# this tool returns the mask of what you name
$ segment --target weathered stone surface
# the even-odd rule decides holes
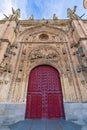
[[[19,121],[19,120],[24,119],[25,113],[26,101],[28,82],[31,70],[35,67],[41,65],[49,65],[57,69],[60,74],[61,85],[62,87],[63,98],[65,105],[64,104],[65,107],[66,119],[75,122],[85,125],[85,124],[87,117],[87,104],[86,106],[87,98],[87,69],[86,65],[87,53],[87,45],[86,47],[87,39],[87,21],[81,20],[71,20],[73,21],[67,20],[20,20],[18,30],[15,35],[14,27],[15,29],[16,25],[15,21],[0,21],[0,57],[0,103],[1,101],[0,108],[0,124],[7,124]],[[84,51],[84,55],[81,55],[81,52],[77,53],[79,48],[80,48]],[[77,70],[80,68],[80,71]],[[85,103],[80,103],[83,102]]]
[[[85,125],[81,127],[83,128],[80,130],[87,130],[87,125]]]
[[[0,34],[2,38],[1,42],[0,61],[0,89],[1,87],[0,96],[0,101],[3,102],[14,102],[21,103],[26,102],[26,98],[28,81],[30,73],[31,70],[35,67],[43,64],[50,65],[57,69],[59,71],[61,80],[63,95],[65,103],[66,102],[79,102],[83,101],[86,102],[87,100],[87,87],[84,87],[87,85],[86,80],[87,77],[86,70],[83,71],[81,67],[82,63],[83,62],[82,57],[78,56],[77,52],[78,48],[82,47],[84,50],[84,56],[86,56],[86,40],[87,42],[86,36],[86,32],[87,32],[85,28],[86,23],[83,22],[85,21],[79,20],[73,20],[70,24],[68,20],[63,21],[61,20],[48,20],[48,22],[45,20],[39,20],[41,21],[36,20],[28,21],[29,20],[23,21],[21,20],[19,23],[19,30],[15,36],[14,28],[16,25],[15,21],[3,21],[2,20],[1,25],[3,24]],[[77,66],[80,66],[81,70],[78,74],[77,68],[78,70]],[[73,44],[73,46],[71,49],[71,44]],[[72,52],[76,53],[75,54],[74,56]],[[84,84],[83,82],[82,78],[83,80],[84,78]]]
[[[22,120],[24,120],[25,116],[25,111],[26,105],[24,104],[3,104],[5,105],[1,104],[3,105],[0,104],[0,112],[1,112],[3,107],[5,108],[3,111],[3,112],[4,113],[0,113],[0,125],[8,125],[16,122]],[[87,103],[64,103],[65,113],[66,120],[69,120],[76,123],[84,126],[87,122],[87,111],[86,113],[87,109]]]
[[[0,130],[10,130],[8,126],[0,126]]]

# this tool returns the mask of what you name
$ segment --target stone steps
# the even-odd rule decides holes
[[[81,126],[80,125],[76,125],[76,124],[62,119],[58,120],[53,120],[49,119],[51,120],[43,119],[44,120],[38,119],[33,119],[35,120],[31,119],[29,120],[23,120],[14,124],[10,125],[10,127],[12,130],[16,129],[14,130],[81,130]]]
[[[0,126],[0,130],[11,130],[7,127],[9,126]]]
[[[18,122],[16,121],[17,119],[15,119],[13,120],[13,119],[8,119],[7,117],[6,118],[4,117],[3,118],[0,116],[0,130],[10,130],[8,126],[15,123],[15,122]],[[82,122],[82,121],[76,122],[74,121],[74,123],[78,124],[82,126],[82,129],[81,130],[87,130],[87,123],[86,122]],[[73,122],[73,121],[72,122]]]
[[[0,127],[1,125],[0,130],[4,130],[9,128],[7,126],[16,122],[21,121],[19,120],[24,120],[25,114],[25,109],[26,105],[24,104],[0,104]],[[65,103],[64,108],[65,106],[65,110],[66,120],[68,120],[81,125],[82,126],[83,126],[82,130],[87,130],[87,103]]]

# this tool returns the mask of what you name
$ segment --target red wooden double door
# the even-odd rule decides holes
[[[42,65],[44,66],[39,66],[35,68],[31,71],[29,79],[27,95],[26,110],[25,118],[32,119],[44,118],[47,119],[54,119],[58,118],[56,119],[64,118],[64,114],[63,101],[61,85],[60,80],[59,74],[57,70],[50,66]]]

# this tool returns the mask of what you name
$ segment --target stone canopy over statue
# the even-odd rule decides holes
[[[4,17],[5,16],[7,20],[13,20],[17,21],[18,19],[19,17],[20,19],[20,9],[19,8],[16,10],[15,11],[12,7],[12,14],[8,16],[7,17],[4,13]]]
[[[76,19],[77,20],[81,18],[76,14],[75,14],[77,6],[74,6],[73,10],[72,11],[69,7],[67,10],[67,17],[71,19]]]

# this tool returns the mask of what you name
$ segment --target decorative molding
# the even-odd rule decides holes
[[[2,39],[4,38],[0,39],[0,42],[6,42],[10,44],[11,44],[9,40],[7,39]]]

